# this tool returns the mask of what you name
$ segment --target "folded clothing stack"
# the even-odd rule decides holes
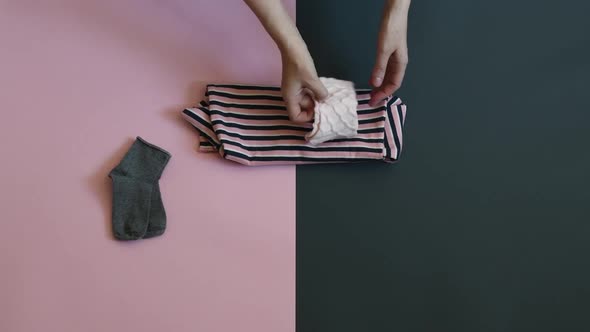
[[[316,117],[313,123],[298,124],[290,121],[279,87],[230,84],[211,84],[207,86],[205,97],[198,106],[182,110],[183,117],[199,132],[200,152],[218,152],[224,159],[250,166],[358,162],[379,160],[390,164],[399,160],[403,142],[403,129],[406,113],[406,106],[398,97],[390,96],[373,107],[369,106],[370,90],[364,89],[354,89],[355,99],[352,105],[357,114],[350,115],[351,104],[346,89],[351,89],[340,82],[324,80],[325,85],[340,87],[331,92],[343,94],[342,98],[327,98],[327,104],[319,105],[319,109],[325,110],[324,117],[318,116],[316,105]],[[335,110],[343,112],[338,120]],[[330,105],[330,100],[336,100],[337,106]],[[349,127],[352,118],[356,123]],[[323,129],[323,125],[331,126]]]

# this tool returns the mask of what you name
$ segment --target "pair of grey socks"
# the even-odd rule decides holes
[[[160,192],[159,181],[163,171],[171,157],[170,153],[146,141],[138,136],[119,164],[108,174],[113,183],[112,225],[114,237],[119,240],[135,240],[155,237],[163,234],[166,228],[166,213]]]

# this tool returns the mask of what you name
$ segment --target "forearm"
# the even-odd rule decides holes
[[[411,1],[412,0],[388,0],[386,1],[385,10],[387,12],[403,12],[407,13],[409,9]]]
[[[274,41],[282,53],[297,53],[306,50],[306,46],[293,21],[285,9],[281,0],[243,0],[250,8],[258,18],[264,28]]]

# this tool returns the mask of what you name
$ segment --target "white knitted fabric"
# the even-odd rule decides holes
[[[322,102],[315,102],[315,108],[313,130],[305,136],[309,144],[316,145],[331,140],[341,138],[348,138],[357,135],[358,126],[357,101],[356,91],[352,82],[329,78],[320,77],[320,79],[328,91],[328,97]]]

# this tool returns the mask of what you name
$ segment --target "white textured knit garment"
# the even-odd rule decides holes
[[[357,95],[352,82],[331,78],[327,78],[321,77],[320,79],[328,91],[328,97],[322,102],[315,102],[315,109],[313,130],[306,135],[306,140],[313,145],[317,145],[327,141],[343,138],[350,138],[357,135],[358,123],[357,104],[358,106]]]

